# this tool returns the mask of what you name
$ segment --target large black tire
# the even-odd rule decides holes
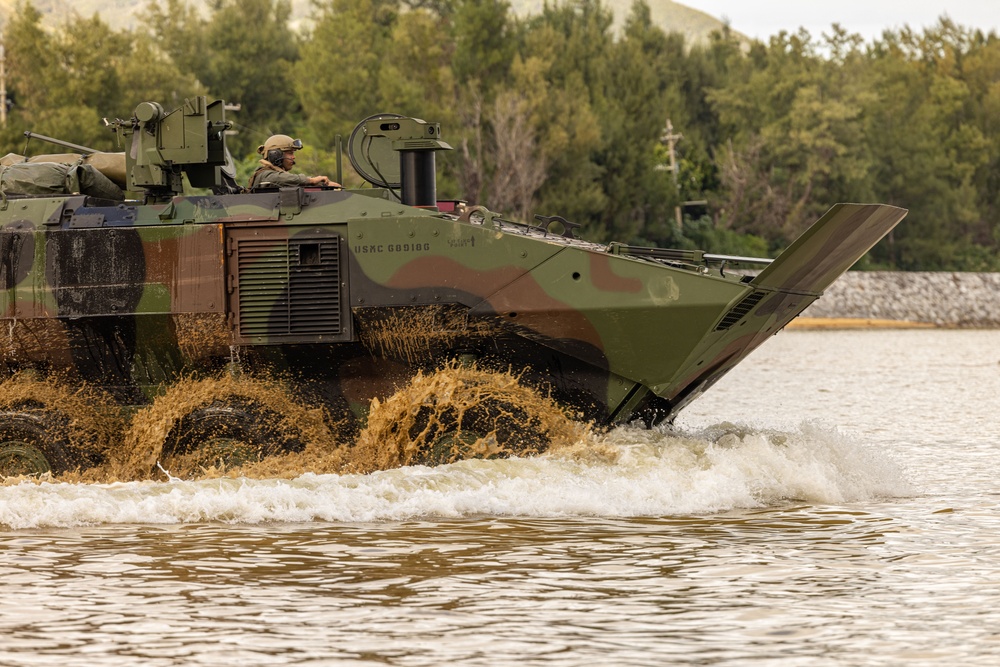
[[[30,411],[7,410],[0,412],[0,476],[59,474],[76,468],[89,467],[94,463],[74,451],[69,442],[65,416],[55,411],[35,410]]]
[[[521,383],[519,377],[510,372],[498,372],[455,364],[446,366],[426,374],[419,372],[387,399],[372,401],[366,426],[360,433],[353,450],[358,469],[363,471],[380,470],[417,464],[438,465],[471,458],[492,459],[540,454],[553,446],[576,441],[581,432],[558,404],[538,391]]]
[[[538,419],[532,416],[524,409],[500,398],[491,398],[460,411],[453,407],[422,406],[409,430],[410,441],[416,446],[411,463],[434,466],[471,458],[494,459],[537,454],[547,449],[548,440]]]
[[[218,465],[233,467],[262,460],[270,456],[303,449],[303,443],[280,429],[281,416],[247,399],[234,397],[223,400],[217,400],[207,406],[193,411],[181,419],[171,430],[163,444],[162,454],[163,460],[169,462],[171,458],[185,457],[203,466]]]

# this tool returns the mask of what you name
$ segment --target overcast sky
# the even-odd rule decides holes
[[[793,32],[803,26],[817,39],[824,32],[829,33],[831,25],[836,22],[849,31],[859,33],[867,40],[880,37],[884,29],[898,29],[906,25],[918,31],[936,24],[941,15],[946,15],[961,26],[1000,32],[1000,1],[995,0],[771,0],[676,0],[680,3],[728,21],[735,30],[748,36],[766,41],[768,37],[781,31]]]

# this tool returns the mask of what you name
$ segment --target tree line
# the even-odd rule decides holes
[[[439,195],[487,205],[517,220],[555,213],[582,224],[587,238],[758,255],[774,254],[837,201],[881,201],[911,209],[908,218],[865,259],[863,267],[911,270],[1000,270],[1000,38],[942,19],[930,29],[889,31],[870,43],[835,26],[818,38],[802,31],[748,44],[725,28],[701,44],[654,26],[647,4],[637,0],[620,32],[612,28],[612,12],[598,0],[548,2],[539,15],[518,19],[503,0],[317,0],[306,29],[295,30],[289,0],[211,0],[207,14],[183,0],[150,1],[135,29],[113,30],[98,17],[69,16],[56,30],[46,30],[34,5],[22,2],[3,30],[10,109],[0,136],[4,152],[24,152],[25,129],[103,150],[119,150],[101,118],[128,118],[137,103],[151,99],[171,108],[201,93],[240,105],[230,146],[244,179],[256,165],[255,147],[273,132],[302,137],[299,171],[333,174],[337,135],[346,138],[357,122],[376,112],[394,112],[440,122],[453,150],[439,155]],[[664,137],[667,118],[676,134],[674,171]],[[51,147],[32,146],[28,152],[51,152]]]

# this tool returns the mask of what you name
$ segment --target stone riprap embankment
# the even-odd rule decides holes
[[[821,298],[802,313],[802,317],[862,319],[925,323],[943,327],[970,328],[1000,328],[1000,273],[918,272],[873,272],[853,271],[844,275],[831,285]]]

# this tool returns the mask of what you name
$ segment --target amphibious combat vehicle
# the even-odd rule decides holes
[[[372,187],[351,190],[304,187],[246,192],[235,184],[226,148],[224,104],[199,97],[168,113],[156,103],[140,103],[131,119],[111,123],[125,150],[122,190],[138,198],[120,198],[101,188],[89,195],[83,186],[97,178],[91,170],[70,173],[73,192],[17,195],[7,186],[0,208],[2,377],[56,377],[61,384],[98,388],[128,415],[156,403],[176,380],[225,372],[242,377],[285,374],[303,402],[322,407],[329,421],[349,430],[363,424],[370,406],[386,399],[417,375],[453,365],[511,373],[579,418],[607,426],[639,420],[650,426],[667,421],[797,315],[901,220],[906,210],[879,204],[837,204],[773,261],[691,251],[592,243],[575,238],[574,224],[556,216],[518,223],[485,208],[436,198],[435,152],[447,149],[437,124],[387,114],[359,123],[345,149],[358,172]],[[73,423],[42,397],[25,396],[0,408],[0,474],[54,472],[96,464],[99,457],[74,445]],[[301,445],[257,423],[259,408],[247,397],[217,396],[178,418],[162,434],[164,452],[196,449],[202,442],[255,441],[257,456]],[[438,441],[467,442],[472,437],[525,438],[531,420],[499,430],[456,415],[434,435]],[[728,267],[739,262],[764,267],[754,277],[731,272]],[[184,179],[212,194],[184,196]]]

